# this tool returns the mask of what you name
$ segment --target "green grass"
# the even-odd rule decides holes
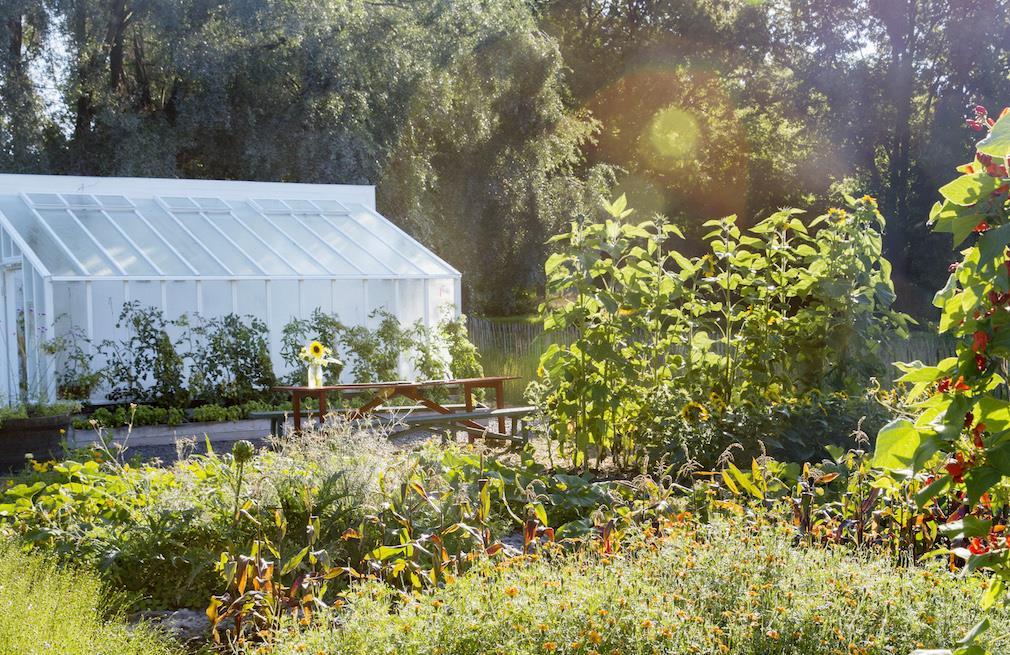
[[[677,527],[670,536],[613,558],[587,554],[561,557],[559,561],[521,561],[487,566],[433,593],[403,599],[379,584],[367,584],[351,595],[331,628],[319,628],[283,639],[269,654],[288,655],[305,652],[344,655],[375,653],[462,655],[484,653],[516,655],[554,653],[602,654],[693,653],[740,655],[906,654],[915,648],[947,646],[975,623],[983,581],[975,576],[963,579],[939,569],[898,569],[880,557],[861,557],[848,551],[792,548],[787,534],[720,523],[706,527]],[[1006,615],[999,615],[987,637],[993,652],[1007,652]]]
[[[0,653],[11,655],[164,655],[180,652],[169,639],[144,627],[129,629],[113,612],[106,589],[96,577],[86,572],[60,569],[50,559],[24,553],[11,543],[0,546]]]

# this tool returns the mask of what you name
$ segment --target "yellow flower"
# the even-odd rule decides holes
[[[309,346],[309,350],[310,354],[314,357],[322,357],[324,353],[324,346],[320,342],[316,341],[312,341]]]
[[[777,640],[780,638],[780,634],[778,631],[774,630],[769,630],[766,632],[766,636],[767,636],[773,640]]]
[[[547,651],[551,652],[556,650],[558,645],[554,642],[547,642],[543,644],[543,648]]]
[[[844,222],[847,216],[847,212],[845,210],[837,208],[831,208],[828,212],[828,218],[836,223],[840,223]]]
[[[691,423],[700,422],[706,422],[709,418],[709,413],[705,406],[693,401],[686,404],[681,411],[681,418],[686,421]]]
[[[505,589],[505,594],[511,598],[513,598],[518,594],[518,590],[515,586],[510,586]]]

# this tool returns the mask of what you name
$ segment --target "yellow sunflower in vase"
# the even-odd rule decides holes
[[[306,362],[307,366],[307,375],[308,381],[307,386],[310,388],[317,388],[323,386],[323,367],[330,364],[341,364],[340,360],[332,355],[332,349],[324,345],[317,340],[313,340],[301,349],[299,356],[302,361]]]

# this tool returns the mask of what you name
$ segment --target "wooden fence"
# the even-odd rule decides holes
[[[578,333],[574,328],[547,334],[539,323],[494,321],[478,317],[469,317],[468,324],[470,338],[481,352],[485,369],[490,374],[518,375],[521,379],[509,385],[507,391],[510,399],[517,399],[528,382],[534,377],[538,360],[550,343],[568,343],[574,340]],[[934,363],[955,353],[954,341],[948,337],[924,331],[912,333],[908,339],[896,339],[884,343],[878,356],[893,378],[899,372],[889,364],[896,361],[907,362],[919,360],[925,363]],[[880,380],[884,384],[890,380]]]

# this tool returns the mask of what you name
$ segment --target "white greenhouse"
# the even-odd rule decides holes
[[[368,325],[374,309],[384,308],[406,325],[419,320],[431,327],[448,306],[460,310],[460,273],[375,211],[375,187],[365,186],[197,180],[0,175],[0,250],[3,262],[3,342],[4,373],[0,375],[0,393],[11,404],[24,395],[54,397],[58,360],[43,348],[47,341],[73,326],[93,343],[118,337],[116,323],[124,302],[133,301],[160,308],[169,319],[186,313],[213,317],[231,313],[260,317],[270,330],[272,359],[280,373],[280,330],[292,317],[306,318],[316,308],[336,315],[345,325]]]

